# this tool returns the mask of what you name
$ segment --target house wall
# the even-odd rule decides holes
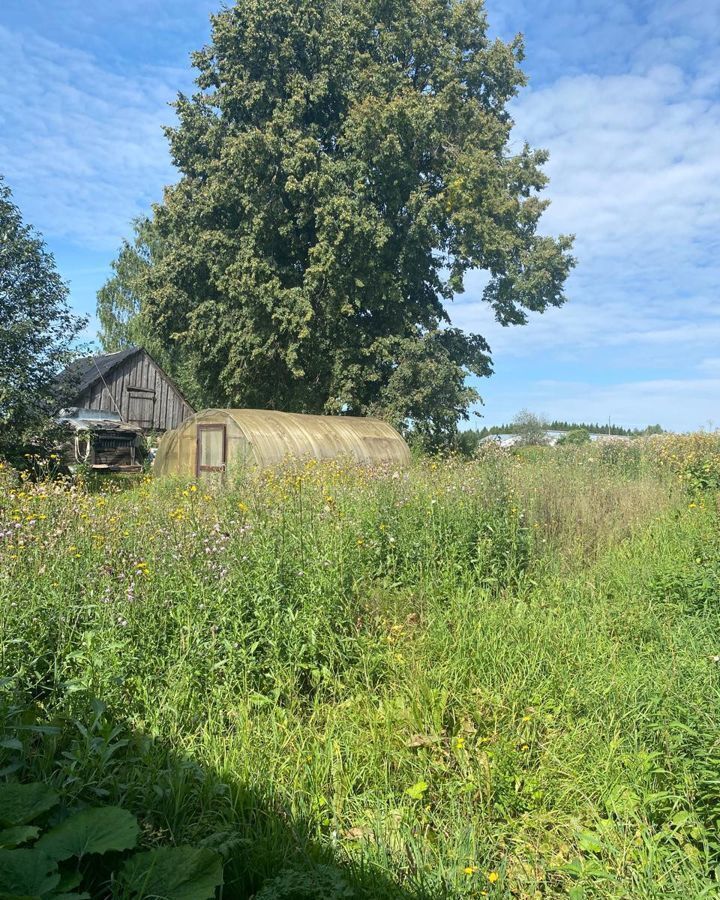
[[[145,351],[141,350],[120,364],[104,377],[104,382],[100,377],[77,398],[77,405],[86,408],[119,412],[124,421],[141,427],[146,431],[166,431],[177,427],[194,412],[160,368]]]

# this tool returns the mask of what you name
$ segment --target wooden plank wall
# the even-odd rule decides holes
[[[104,377],[104,381],[99,377],[78,399],[77,405],[92,409],[119,412],[124,421],[134,424],[130,418],[130,389],[136,389],[154,391],[155,401],[153,408],[153,425],[146,430],[163,431],[174,428],[191,415],[193,411],[161,370],[143,350],[123,362]]]

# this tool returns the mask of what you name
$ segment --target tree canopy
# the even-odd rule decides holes
[[[549,427],[545,418],[526,409],[518,411],[513,420],[513,433],[519,437],[519,442],[521,446],[543,446],[549,443],[547,434]]]
[[[151,338],[142,315],[145,277],[153,262],[153,254],[157,247],[158,241],[151,218],[138,218],[133,224],[134,234],[132,241],[124,241],[117,258],[112,263],[113,274],[99,291],[97,297],[97,313],[101,328],[98,336],[106,352],[114,352],[138,345],[146,345]]]
[[[244,0],[212,17],[212,43],[194,55],[198,92],[177,100],[178,126],[167,130],[173,159],[181,174],[153,215],[159,250],[143,277],[142,314],[158,341],[180,348],[205,402],[312,412],[380,414],[400,425],[410,424],[430,438],[451,430],[478,397],[465,376],[491,373],[490,349],[483,337],[453,328],[446,307],[471,269],[485,270],[490,276],[482,297],[503,325],[526,323],[528,313],[564,303],[563,285],[573,263],[570,238],[539,235],[537,225],[548,202],[538,197],[547,180],[542,170],[547,153],[527,147],[511,152],[508,103],[525,83],[522,41],[490,41],[482,0]]]
[[[578,446],[590,443],[591,439],[589,431],[585,428],[574,428],[563,434],[557,441],[557,445],[565,445]]]
[[[19,210],[13,201],[10,189],[0,175],[0,455],[6,455],[24,440],[37,437],[58,401],[56,379],[58,372],[73,356],[73,345],[86,320],[71,313],[68,303],[68,290],[56,269],[53,257],[46,249],[42,238],[28,225],[24,224]]]

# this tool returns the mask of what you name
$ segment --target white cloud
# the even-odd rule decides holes
[[[601,412],[606,405],[626,409],[633,425],[654,418],[681,427],[688,415],[703,423],[700,405],[714,409],[720,318],[720,55],[715,37],[720,31],[720,5],[699,0],[655,0],[651,3],[612,2],[599,6],[596,0],[488,0],[490,24],[504,36],[526,29],[531,86],[514,102],[515,139],[550,149],[550,206],[542,226],[548,233],[576,232],[579,263],[568,284],[569,305],[533,319],[528,327],[502,329],[479,300],[484,280],[476,274],[451,309],[454,322],[487,335],[494,350],[498,376],[480,387],[503,408],[553,401],[553,413],[565,418],[586,402]],[[25,215],[53,243],[97,248],[111,258],[131,219],[160,197],[162,184],[175,179],[160,126],[174,118],[168,103],[192,78],[185,54],[205,41],[207,13],[219,5],[215,0],[183,0],[171,9],[159,0],[120,0],[113,4],[88,4],[79,0],[9,0],[0,29],[0,165]],[[536,380],[549,372],[558,374],[551,391]],[[90,299],[95,288],[75,273]],[[599,381],[616,380],[617,386],[597,387]],[[656,402],[662,415],[645,415]]]
[[[641,380],[605,385],[569,380],[540,380],[497,390],[497,385],[486,388],[486,406],[483,412],[489,423],[509,422],[521,408],[528,408],[552,419],[605,423],[609,420],[624,427],[641,427],[656,423],[681,431],[720,426],[720,377]],[[673,421],[668,421],[669,412]]]
[[[152,200],[160,200],[163,185],[173,177],[162,126],[174,120],[169,106],[181,81],[173,69],[143,66],[129,75],[114,74],[89,52],[67,48],[33,33],[0,29],[0,170],[5,176],[26,219],[38,227],[49,240],[66,239],[76,244],[111,250],[128,231],[129,220],[147,210]]]
[[[484,280],[481,276],[470,277],[466,293],[457,299],[451,310],[455,323],[487,335],[499,364],[508,358],[528,359],[550,352],[588,364],[588,351],[611,353],[615,364],[636,362],[673,367],[701,358],[720,340],[720,310],[717,300],[720,274],[720,100],[705,72],[691,77],[675,66],[655,66],[644,74],[568,76],[522,96],[515,105],[516,137],[551,150],[549,195],[553,201],[542,226],[548,233],[575,232],[578,266],[568,283],[569,304],[540,316],[532,316],[528,327],[505,329],[497,326],[479,300]]]
[[[699,0],[657,0],[651,4],[608,3],[600,9],[594,0],[578,0],[571,6],[549,0],[509,0],[498,7],[490,0],[490,19],[505,36],[528,23],[528,66],[535,75],[514,104],[515,141],[549,148],[550,206],[542,226],[547,233],[575,232],[578,265],[568,282],[569,304],[532,318],[527,327],[502,329],[479,300],[485,279],[475,274],[451,309],[454,322],[486,335],[494,351],[496,377],[478,385],[487,402],[485,413],[490,421],[507,419],[525,405],[557,417],[606,420],[608,414],[630,426],[656,420],[675,428],[698,427],[717,414],[720,328],[720,58],[716,37],[720,30],[720,5]],[[545,373],[557,373],[553,382],[540,381]]]
[[[697,368],[699,372],[714,376],[720,376],[720,357],[712,357],[703,359],[698,363]]]

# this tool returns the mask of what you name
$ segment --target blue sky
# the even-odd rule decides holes
[[[550,149],[548,197],[553,201],[542,226],[548,233],[575,232],[578,266],[568,284],[569,303],[519,328],[497,327],[479,299],[483,278],[473,276],[450,310],[456,324],[485,334],[494,350],[495,376],[480,383],[487,423],[507,421],[523,406],[553,418],[607,420],[628,426],[657,422],[681,430],[720,424],[720,0],[665,0],[623,3],[595,0],[487,0],[491,31],[505,39],[522,30],[526,37],[526,68],[531,84],[514,103],[515,139]],[[220,4],[206,0],[93,0],[5,0],[0,11],[0,166],[25,217],[40,230],[70,286],[73,306],[89,314],[130,221],[161,197],[163,185],[175,179],[161,127],[174,121],[168,102],[193,85],[188,53],[205,43],[209,34],[208,16]]]

